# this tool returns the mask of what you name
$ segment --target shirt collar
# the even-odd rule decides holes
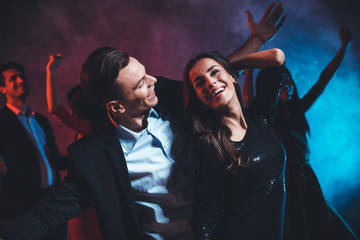
[[[17,115],[28,116],[34,116],[35,114],[35,112],[29,107],[25,104],[24,105],[23,109],[20,109],[7,103],[6,105],[13,113]]]
[[[140,137],[145,132],[147,128],[144,129],[138,133],[132,131],[128,129],[120,124],[118,124],[108,111],[108,116],[113,125],[117,128],[118,136],[121,143],[126,149],[129,152],[131,152],[136,142]],[[156,119],[160,117],[158,113],[152,107],[149,111],[148,117],[146,118],[156,118]],[[148,126],[146,127],[149,127],[149,122],[148,120]]]
[[[122,126],[123,125],[117,123],[113,116],[108,112],[108,116],[111,122],[117,129],[123,128],[127,129],[126,128]],[[147,118],[151,117],[158,118],[160,117],[156,110],[152,108],[149,111],[148,117]]]

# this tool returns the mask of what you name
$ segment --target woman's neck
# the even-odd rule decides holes
[[[247,127],[247,126],[244,115],[243,114],[242,108],[239,101],[238,100],[236,104],[231,104],[227,111],[223,113],[223,115],[222,119],[224,123],[230,130],[232,135],[231,136],[231,140],[234,141],[241,141],[245,135]]]

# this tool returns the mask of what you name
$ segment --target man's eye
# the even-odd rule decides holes
[[[141,81],[138,86],[138,88],[141,88],[143,86],[144,82],[145,81]]]

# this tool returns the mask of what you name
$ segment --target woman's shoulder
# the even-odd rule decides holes
[[[269,127],[272,128],[272,119],[269,118],[269,116],[262,112],[257,110],[256,108],[251,108],[251,104],[249,107],[249,108],[244,109],[244,114],[246,122],[248,126],[248,127],[252,127],[269,128]]]

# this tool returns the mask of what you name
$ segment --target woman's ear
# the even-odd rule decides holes
[[[230,74],[231,79],[232,77],[233,83],[238,83],[237,79],[235,79],[233,75]]]
[[[106,105],[107,110],[112,113],[115,114],[123,114],[125,112],[125,108],[123,106],[120,102],[119,100],[115,100],[113,101],[109,101]]]

